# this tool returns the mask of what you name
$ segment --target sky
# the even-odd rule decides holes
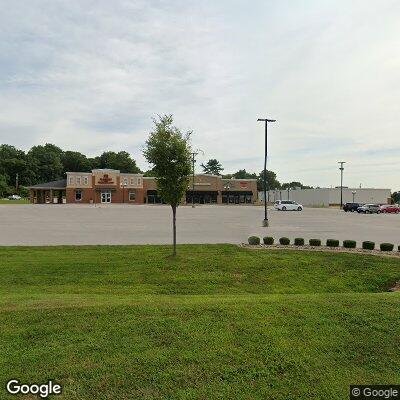
[[[263,169],[264,127],[256,118],[272,118],[278,120],[268,128],[268,169],[275,171],[281,182],[300,181],[304,184],[323,187],[338,186],[340,182],[338,161],[345,161],[344,186],[380,187],[399,190],[400,142],[400,0],[281,0],[269,1],[205,0],[201,1],[181,0],[94,0],[0,0],[0,141],[27,150],[34,145],[53,143],[66,150],[80,151],[91,157],[107,150],[128,151],[143,170],[148,167],[142,155],[143,146],[157,114],[173,114],[177,126],[184,131],[192,130],[192,147],[204,151],[198,158],[197,166],[211,158],[219,159],[228,174],[241,169],[256,173]]]

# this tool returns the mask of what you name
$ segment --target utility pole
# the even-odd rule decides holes
[[[20,174],[16,173],[16,178],[15,185],[17,194],[18,193],[19,183],[19,175]]]
[[[195,180],[195,156],[199,153],[197,152],[193,152],[191,153],[192,155],[192,208],[195,208],[194,200],[194,196]]]
[[[341,161],[337,163],[341,164],[340,165],[339,169],[341,172],[341,182],[340,186],[341,190],[340,201],[340,206],[341,210],[343,207],[343,172],[344,168],[343,165],[347,162]]]
[[[263,119],[259,118],[257,121],[261,122],[259,121],[265,122],[265,143],[264,164],[263,178],[264,194],[264,218],[263,223],[262,223],[264,227],[268,227],[269,225],[268,217],[267,212],[267,193],[266,195],[267,187],[266,171],[267,159],[267,128],[268,122],[276,122],[276,120],[264,118],[266,119]]]

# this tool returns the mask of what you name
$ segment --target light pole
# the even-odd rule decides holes
[[[277,121],[273,119],[269,119],[265,118],[265,119],[260,118],[256,121],[260,121],[265,122],[265,144],[264,165],[263,183],[264,187],[264,216],[263,225],[264,227],[268,227],[269,225],[267,211],[267,203],[266,186],[267,188],[266,175],[267,155],[267,128],[268,122],[273,122]]]
[[[128,185],[124,182],[122,185],[123,197],[123,205],[125,202],[125,189],[127,186]]]
[[[341,172],[341,182],[340,187],[341,191],[340,200],[340,207],[342,210],[343,206],[343,172],[344,168],[343,165],[347,162],[341,161],[337,163],[341,164],[340,165],[339,169]]]
[[[195,178],[195,156],[199,153],[195,152],[190,153],[192,154],[192,208],[195,208],[194,200],[194,196]]]
[[[355,201],[355,197],[356,191],[352,191],[353,200],[353,204]]]

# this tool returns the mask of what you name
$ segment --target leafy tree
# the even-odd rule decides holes
[[[176,256],[176,214],[177,208],[182,198],[185,194],[189,183],[189,176],[191,172],[191,156],[189,142],[191,131],[184,134],[176,127],[173,124],[173,119],[172,115],[165,115],[153,120],[155,125],[154,129],[150,134],[145,146],[143,153],[147,160],[151,165],[157,180],[157,189],[161,197],[166,203],[171,205],[173,217],[173,256]]]
[[[27,159],[32,173],[31,183],[37,183],[51,181],[60,179],[64,176],[65,170],[64,172],[62,161],[63,151],[55,145],[50,144],[46,144],[43,146],[35,146],[30,149],[27,155]]]
[[[219,175],[221,175],[221,173],[224,169],[218,160],[214,159],[211,159],[205,164],[202,163],[201,166],[203,168],[203,172],[206,174]]]
[[[255,173],[250,173],[243,169],[244,170],[240,170],[233,174],[232,177],[236,179],[257,179],[257,174]]]
[[[112,151],[108,151],[101,154],[101,156],[95,158],[94,162],[98,165],[97,168],[107,168],[120,170],[121,172],[128,173],[141,173],[140,169],[137,167],[136,163],[126,151],[121,151],[117,153]]]
[[[289,188],[293,188],[300,187],[302,189],[309,189],[313,187],[303,185],[301,182],[293,181],[288,183],[283,183],[281,189],[283,190],[287,190]]]
[[[266,172],[266,176],[267,190],[273,190],[282,188],[280,183],[276,178],[276,173],[272,171],[267,170]],[[257,179],[257,189],[261,192],[264,188],[264,171],[261,171],[258,176]]]
[[[71,151],[65,151],[62,156],[62,160],[63,168],[64,172],[85,172],[91,170],[91,164],[85,155],[79,152]]]
[[[11,187],[15,185],[16,175],[18,174],[20,184],[27,184],[29,178],[28,167],[25,152],[21,150],[17,149],[13,146],[2,144],[4,145],[0,145],[0,173],[6,181],[7,185]]]
[[[5,175],[0,175],[0,198],[4,197],[9,194],[10,190],[10,189],[7,184],[7,181]]]
[[[400,191],[396,191],[398,192],[393,192],[391,196],[394,203],[398,204],[399,202],[400,204]]]

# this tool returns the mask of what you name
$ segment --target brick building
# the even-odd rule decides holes
[[[40,184],[29,187],[31,202],[40,204],[75,203],[91,203],[96,204],[101,203],[152,204],[163,203],[157,192],[156,178],[150,177],[145,177],[141,174],[135,174],[123,173],[117,170],[107,169],[96,169],[89,172],[67,172],[67,179]],[[254,204],[257,200],[257,183],[255,179],[223,179],[219,176],[205,175],[195,175],[193,191],[193,180],[191,176],[186,194],[181,203],[214,204]]]

